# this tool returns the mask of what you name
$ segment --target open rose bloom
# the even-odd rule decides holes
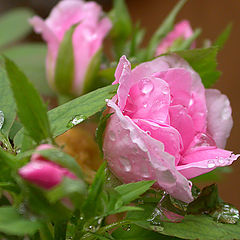
[[[101,8],[96,2],[87,2],[80,0],[64,0],[59,2],[59,4],[54,7],[49,16],[45,21],[37,16],[33,17],[30,21],[37,33],[41,33],[48,46],[48,50],[46,63],[47,75],[48,80],[51,86],[55,88],[54,82],[56,61],[60,44],[65,34],[74,24],[78,24],[74,31],[73,36],[74,67],[74,76],[72,88],[72,94],[79,95],[82,93],[84,82],[89,65],[92,59],[99,49],[101,48],[103,40],[111,28],[111,21],[106,17],[101,18],[103,15]]]
[[[108,162],[110,168],[115,175],[125,183],[134,182],[142,180],[156,180],[155,187],[163,189],[177,199],[187,202],[193,201],[190,179],[213,170],[217,167],[230,165],[238,156],[229,151],[223,149],[232,127],[231,109],[228,98],[215,89],[205,89],[198,74],[191,68],[187,62],[176,55],[170,55],[157,58],[153,61],[140,64],[135,69],[131,70],[131,66],[125,56],[121,58],[115,73],[115,84],[119,83],[117,95],[107,103],[110,112],[114,113],[109,120],[105,132],[103,149],[105,158]]]

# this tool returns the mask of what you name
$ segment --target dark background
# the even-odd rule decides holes
[[[201,47],[204,39],[211,39],[213,42],[230,21],[234,24],[231,36],[223,49],[218,56],[219,68],[223,73],[219,81],[215,84],[214,88],[217,88],[229,97],[233,111],[234,126],[226,148],[232,150],[236,153],[240,153],[239,141],[240,127],[240,106],[239,101],[240,91],[240,52],[239,48],[240,36],[240,1],[234,0],[189,0],[177,17],[177,21],[184,19],[188,19],[194,29],[200,27],[203,31],[197,42],[197,46]],[[128,0],[127,2],[132,18],[134,22],[140,20],[141,24],[147,31],[144,43],[146,44],[154,31],[177,2],[177,0]],[[239,189],[240,177],[240,159],[232,165],[235,172],[225,175],[219,184],[219,190],[222,197],[225,201],[230,202],[240,208],[240,193]],[[58,1],[56,0],[0,0],[0,13],[4,12],[8,9],[20,6],[27,6],[33,8],[37,14],[43,17],[47,16],[50,10]],[[96,2],[101,4],[107,12],[111,7],[112,0],[100,0]],[[41,38],[35,36],[31,38],[37,40]]]

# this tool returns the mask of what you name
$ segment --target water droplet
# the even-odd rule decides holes
[[[120,162],[124,168],[125,171],[127,172],[131,171],[131,164],[129,160],[125,157],[124,156],[120,156]]]
[[[139,90],[144,94],[149,94],[152,90],[153,92],[154,86],[151,80],[149,79],[141,79],[143,80],[139,81],[138,86]]]
[[[208,168],[212,168],[216,166],[215,162],[213,160],[209,160],[208,163]]]
[[[225,165],[226,162],[224,158],[220,157],[219,159],[218,157],[218,162],[219,166],[225,166]]]
[[[193,98],[191,98],[189,102],[189,107],[191,107],[192,106],[194,102]]]
[[[4,114],[1,110],[0,112],[0,129],[2,129],[4,122]]]
[[[147,108],[147,104],[144,104],[143,107],[146,108]]]
[[[122,228],[124,231],[130,231],[131,229],[131,225],[127,224],[129,225],[123,225]]]
[[[116,140],[116,136],[114,132],[115,131],[110,130],[109,133],[109,137],[111,141],[115,141]]]
[[[85,120],[87,119],[87,117],[81,114],[80,115],[76,115],[73,119],[68,122],[67,127],[70,128],[75,126],[79,124]]]
[[[191,144],[190,148],[206,147],[215,146],[216,146],[216,143],[215,142],[211,137],[204,133],[199,133],[197,134],[196,134]]]

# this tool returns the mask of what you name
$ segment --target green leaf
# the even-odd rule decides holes
[[[171,31],[174,25],[174,22],[176,17],[178,13],[186,2],[188,1],[186,0],[180,0],[172,10],[164,21],[154,34],[150,40],[147,51],[147,60],[151,59],[154,55],[157,47],[160,42],[167,34],[167,33]]]
[[[96,216],[97,207],[96,200],[97,198],[98,200],[103,190],[105,180],[106,176],[105,167],[106,169],[106,162],[104,162],[98,170],[94,179],[94,181],[92,185],[90,186],[89,191],[87,198],[84,203],[82,207],[82,211],[87,218],[93,217]]]
[[[224,31],[223,31],[213,44],[212,46],[216,46],[220,49],[218,50],[222,49],[225,43],[229,37],[230,34],[232,29],[232,23],[231,23],[229,24],[228,24]]]
[[[135,225],[128,225],[126,229],[123,227],[124,228],[119,228],[113,232],[112,236],[113,235],[115,239],[120,240],[161,240],[175,240],[180,239],[170,236],[166,236],[153,231],[150,231]]]
[[[29,220],[24,218],[21,216],[19,214],[13,207],[1,207],[0,210],[0,231],[6,234],[21,236],[28,235],[32,235],[39,230],[40,225],[38,222]]]
[[[69,170],[74,173],[80,178],[84,177],[83,176],[81,169],[79,165],[75,160],[75,159],[71,157],[71,156],[56,148],[51,148],[53,149],[48,149],[44,150],[36,151],[38,153],[42,156],[62,166],[67,168]],[[31,154],[31,151],[28,153]]]
[[[124,41],[128,38],[131,33],[132,27],[131,19],[126,5],[125,2],[125,0],[114,0],[113,3],[113,9],[111,13],[111,18],[113,25],[111,32],[111,36],[117,41]]]
[[[220,72],[216,69],[217,65],[217,60],[216,60],[218,49],[217,47],[209,47],[211,48],[196,49],[181,51],[177,51],[176,54],[185,59],[191,66],[200,76],[205,87],[208,88],[212,86],[220,76]]]
[[[13,140],[18,131],[22,128],[22,124],[18,121],[16,120],[14,121],[9,133],[9,138]]]
[[[11,149],[11,144],[10,144],[8,139],[10,130],[14,120],[16,116],[16,107],[15,103],[10,86],[9,87],[9,82],[7,78],[6,73],[3,69],[0,69],[0,111],[2,111],[3,123],[1,128],[0,129],[0,139],[6,146],[6,147]]]
[[[56,87],[60,94],[71,95],[72,90],[72,86],[74,79],[74,54],[72,38],[74,31],[78,24],[74,24],[76,25],[71,26],[69,30],[65,33],[64,37],[59,47],[58,54],[56,62],[55,72],[54,76],[55,82]]]
[[[33,83],[35,87],[41,94],[46,96],[50,96],[54,95],[53,91],[50,89],[46,78],[45,65],[47,49],[46,44],[40,43],[25,43],[27,44],[23,44],[15,46],[14,46],[5,50],[3,50],[3,54],[14,61],[19,67],[25,73],[29,80]]]
[[[48,114],[52,130],[53,130],[53,136],[55,137],[63,133],[69,129],[73,127],[68,123],[73,121],[76,116],[83,116],[85,119],[93,115],[101,110],[106,104],[105,99],[111,99],[116,93],[118,85],[111,85],[94,91],[85,95],[75,99],[49,111]]]
[[[106,104],[105,100],[110,99],[115,95],[118,85],[111,85],[94,91],[57,107],[49,111],[48,115],[51,127],[53,133],[53,137],[59,136],[76,125],[98,112],[102,110],[102,109]],[[23,129],[21,129],[15,137],[14,141],[14,145],[19,148],[21,147],[23,136]],[[74,121],[77,120],[79,121]]]
[[[202,240],[226,240],[239,239],[240,233],[240,224],[238,223],[233,225],[231,224],[226,224],[218,223],[211,218],[205,215],[198,216],[188,215],[179,223],[170,223],[164,222],[163,225],[164,230],[163,230],[162,234],[179,237],[180,238],[193,240],[197,239]]]
[[[54,203],[64,197],[70,197],[70,199],[72,199],[75,206],[79,208],[80,204],[84,199],[86,192],[86,185],[83,181],[78,179],[79,180],[73,179],[75,180],[68,178],[64,178],[60,184],[59,184],[55,187],[47,192],[47,197],[51,203]]]
[[[129,203],[134,200],[138,198],[144,193],[153,185],[155,181],[140,181],[140,182],[125,184],[119,186],[114,189],[121,195],[121,198],[125,204]]]
[[[100,67],[101,62],[102,50],[101,48],[100,50],[98,50],[92,58],[90,63],[88,66],[85,77],[84,81],[83,90],[83,94],[85,94],[92,91],[96,89],[96,81],[98,81],[97,77],[98,71]]]
[[[19,118],[31,137],[38,143],[44,140],[51,138],[51,135],[49,123],[46,110],[46,106],[43,103],[39,95],[33,86],[26,77],[12,61],[5,57],[5,63],[6,69],[15,100],[17,105],[17,110]]]
[[[34,15],[32,11],[30,9],[24,8],[17,8],[13,10],[6,13],[0,17],[0,46],[1,48],[8,44],[9,44],[18,40],[20,40],[24,37],[30,32],[31,28],[30,24],[28,23],[28,19]]]

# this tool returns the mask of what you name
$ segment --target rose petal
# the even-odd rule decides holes
[[[104,157],[108,160],[109,166],[114,173],[125,183],[134,182],[142,180],[157,180],[158,185],[169,193],[174,197],[185,202],[189,202],[193,200],[189,183],[175,168],[175,161],[174,157],[164,151],[164,147],[162,143],[151,137],[137,126],[128,116],[123,116],[118,106],[110,100],[107,105],[112,108],[115,112],[111,117],[106,128],[105,132],[103,149],[104,153]]]
[[[181,136],[183,143],[184,149],[187,149],[189,145],[192,141],[195,134],[194,124],[193,123],[192,119],[188,113],[187,109],[180,105],[176,105],[174,106],[170,106],[169,110],[170,118],[170,125],[176,129],[177,129]]]
[[[207,130],[211,136],[212,136],[216,143],[219,148],[224,148],[226,144],[227,139],[229,136],[233,125],[232,112],[231,108],[230,103],[226,95],[221,94],[219,90],[213,89],[206,89],[206,102],[208,111],[207,120]]]
[[[174,128],[168,125],[164,124],[159,124],[145,120],[137,119],[133,122],[153,138],[159,141],[164,144],[164,151],[170,154],[175,157],[175,165],[177,165],[180,159],[180,153],[183,147],[182,144],[182,140],[181,136],[178,131]]]
[[[197,151],[195,151],[185,156],[184,157],[183,164],[185,165],[181,165],[177,166],[177,170],[188,179],[190,179],[200,175],[204,174],[213,170],[217,167],[221,167],[231,165],[233,161],[235,161],[240,155],[235,155],[230,151],[212,147],[213,148],[208,148]]]
[[[50,162],[40,161],[35,161],[29,163],[25,166],[20,169],[19,172],[20,176],[24,179],[44,188],[49,189],[55,186],[61,182],[62,178],[64,175],[62,169],[54,164]]]
[[[145,119],[165,123],[168,118],[168,110],[170,103],[170,91],[167,83],[161,79],[153,77],[147,77],[149,78],[144,78],[139,81],[131,88],[128,96],[126,105],[124,109],[124,114],[128,115],[131,119]]]

